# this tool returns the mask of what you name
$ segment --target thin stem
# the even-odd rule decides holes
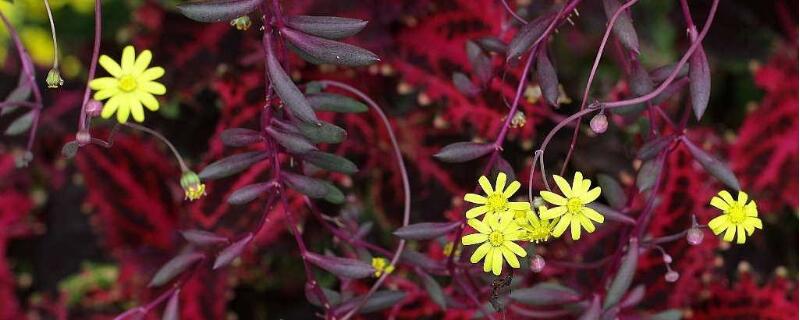
[[[177,150],[171,142],[159,133],[147,127],[132,123],[124,123],[121,125],[128,127],[138,130],[142,131],[156,137],[169,147],[174,156],[177,160],[182,171],[184,172],[191,171],[188,167],[184,162],[181,156]]]
[[[59,52],[55,26],[54,25],[54,21],[51,10],[48,0],[44,0],[45,7],[47,12],[50,26],[51,30],[52,39],[54,47],[54,55],[53,68],[57,70],[59,66]]]
[[[506,11],[515,19],[524,25],[528,23],[528,21],[516,14],[505,0],[499,0],[502,4]]]
[[[79,130],[85,130],[88,122],[87,120],[86,107],[90,97],[91,91],[89,84],[94,78],[100,49],[102,25],[102,11],[101,0],[95,0],[95,19],[94,40],[92,57],[90,62],[89,71],[87,76],[87,80],[81,107],[81,111],[78,124]]]

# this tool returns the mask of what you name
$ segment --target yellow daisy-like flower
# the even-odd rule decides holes
[[[556,220],[552,220],[540,219],[540,216],[544,214],[547,210],[545,206],[540,206],[538,216],[534,211],[529,209],[522,213],[521,215],[519,210],[516,215],[515,220],[524,232],[520,239],[538,243],[548,241],[557,222]]]
[[[718,235],[724,231],[723,241],[732,242],[735,236],[738,244],[745,243],[746,236],[750,236],[754,232],[755,228],[763,229],[762,221],[758,217],[757,204],[752,200],[748,202],[748,196],[745,192],[739,191],[737,200],[734,200],[728,191],[723,190],[711,199],[710,204],[718,209],[722,210],[723,214],[711,220],[708,225],[714,234]]]
[[[524,210],[530,206],[527,202],[511,202],[507,200],[520,188],[521,184],[517,181],[513,181],[506,187],[507,177],[505,173],[499,172],[493,189],[487,177],[483,176],[479,177],[479,184],[487,196],[486,197],[472,193],[467,193],[464,197],[465,201],[479,205],[467,211],[466,216],[469,220],[487,213],[487,217],[510,210]]]
[[[554,219],[559,218],[552,234],[558,238],[569,226],[571,230],[571,235],[573,240],[578,240],[581,235],[581,226],[589,233],[596,231],[593,222],[600,223],[604,222],[604,216],[593,209],[585,206],[597,199],[601,193],[601,187],[596,187],[590,190],[591,182],[589,179],[583,179],[582,172],[576,172],[573,181],[572,186],[563,178],[557,175],[553,176],[556,183],[564,196],[559,195],[548,191],[541,191],[540,194],[543,199],[556,206],[540,214],[540,219]]]
[[[468,220],[468,224],[478,232],[462,237],[462,244],[466,245],[481,244],[472,255],[470,259],[471,263],[477,263],[484,258],[484,263],[483,268],[484,272],[491,272],[496,275],[501,275],[504,260],[513,268],[520,268],[520,263],[516,256],[525,257],[527,253],[523,248],[513,242],[520,239],[521,232],[518,225],[514,222],[514,215],[510,210],[497,215],[491,215],[487,217],[482,221],[475,219]]]
[[[371,263],[375,271],[373,276],[377,278],[386,273],[390,273],[394,271],[394,266],[391,265],[387,259],[379,257],[374,257],[376,258],[372,258]]]
[[[166,94],[166,89],[164,85],[154,81],[164,75],[165,71],[162,67],[148,67],[152,58],[152,53],[148,50],[141,51],[137,59],[133,45],[124,48],[120,65],[108,56],[102,55],[97,62],[113,77],[103,77],[92,80],[89,85],[92,89],[97,91],[94,95],[94,99],[100,101],[107,99],[100,116],[108,120],[116,111],[118,123],[126,123],[130,114],[138,122],[142,122],[144,118],[143,106],[152,111],[157,111],[159,107],[159,101],[153,96]]]

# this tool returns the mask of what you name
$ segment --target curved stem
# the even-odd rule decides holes
[[[171,151],[178,162],[182,172],[190,171],[191,170],[187,167],[178,151],[171,142],[159,133],[147,127],[132,123],[124,123],[121,125],[131,128],[142,131],[149,134],[154,136],[166,144]]]
[[[52,15],[52,11],[49,4],[49,0],[44,0],[45,7],[48,17],[51,30],[52,39],[54,47],[54,55],[53,68],[57,70],[59,66],[59,52],[55,26],[54,25],[54,20]]]

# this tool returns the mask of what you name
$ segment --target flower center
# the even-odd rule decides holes
[[[129,75],[124,75],[119,79],[118,88],[121,90],[125,92],[130,92],[136,89],[137,85],[137,81],[136,80],[133,76]]]
[[[497,247],[502,246],[505,241],[503,233],[498,231],[493,231],[489,236],[489,241],[492,246]]]
[[[501,193],[493,193],[489,195],[488,194],[487,206],[491,209],[489,210],[494,212],[498,211],[503,211],[505,208],[507,204],[507,200],[505,199]]]
[[[548,240],[550,234],[550,230],[545,226],[540,226],[542,227],[537,227],[530,229],[529,234],[530,239],[531,241],[535,241],[537,243]]]
[[[578,197],[574,197],[567,200],[567,209],[568,213],[575,214],[580,213],[583,207],[583,203]]]
[[[732,206],[731,206],[728,211],[727,213],[729,217],[731,223],[736,224],[738,224],[744,221],[746,217],[745,211],[744,207],[737,204],[736,204]]]

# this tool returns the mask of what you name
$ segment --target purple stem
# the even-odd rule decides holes
[[[90,97],[91,91],[89,84],[94,78],[96,72],[96,68],[99,55],[101,38],[102,24],[102,11],[101,0],[95,0],[95,27],[93,52],[87,77],[86,87],[84,92],[78,126],[80,131],[85,130],[87,126],[87,122],[86,106]]]

